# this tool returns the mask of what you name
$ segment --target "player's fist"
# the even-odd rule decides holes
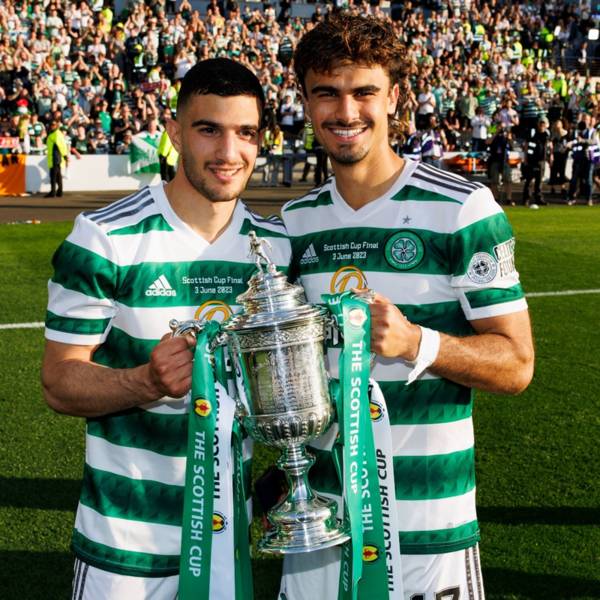
[[[166,396],[177,398],[184,396],[191,388],[193,357],[193,348],[196,340],[191,336],[172,337],[170,334],[166,334],[152,351],[148,365],[149,384],[155,389],[159,397]]]
[[[369,305],[371,316],[371,351],[381,356],[391,358],[401,358],[408,361],[414,360],[417,355],[420,342],[421,332],[419,327],[409,322],[399,309],[387,298],[379,294],[375,293]]]

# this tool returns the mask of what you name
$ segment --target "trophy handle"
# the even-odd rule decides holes
[[[190,334],[194,337],[202,330],[206,321],[204,320],[195,320],[179,321],[176,319],[171,319],[169,322],[169,326],[172,332],[170,337],[181,337]]]

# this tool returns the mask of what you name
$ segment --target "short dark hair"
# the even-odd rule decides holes
[[[263,89],[256,75],[246,67],[236,61],[226,58],[214,58],[201,61],[192,67],[183,78],[177,101],[177,113],[179,113],[192,96],[212,94],[225,97],[244,95],[255,97],[259,102],[261,116],[264,110],[265,100]]]

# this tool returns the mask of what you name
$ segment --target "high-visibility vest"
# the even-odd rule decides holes
[[[170,166],[176,166],[179,156],[177,151],[173,145],[168,134],[166,130],[164,130],[161,136],[158,147],[157,151],[160,156],[166,158],[166,163]]]
[[[523,55],[523,48],[522,44],[518,41],[513,42],[512,51],[512,58],[515,59],[521,59]]]
[[[68,154],[68,148],[66,139],[60,128],[59,128],[47,135],[47,159],[48,167],[52,169],[53,165],[54,149],[56,147],[60,153],[61,159],[60,165],[61,167],[65,165],[65,159]]]

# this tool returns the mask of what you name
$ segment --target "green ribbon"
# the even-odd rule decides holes
[[[192,400],[189,414],[186,476],[184,499],[178,599],[185,600],[209,599],[210,590],[211,558],[213,527],[214,487],[214,442],[218,411],[218,404],[215,389],[215,376],[222,386],[227,389],[227,374],[223,348],[219,346],[213,353],[210,348],[220,329],[218,322],[208,321],[197,336],[192,377]],[[253,600],[253,589],[249,543],[249,529],[244,482],[243,445],[243,432],[238,422],[234,420],[232,434],[234,537],[234,564],[236,600]]]
[[[198,598],[209,598],[211,564],[213,504],[214,488],[214,440],[218,407],[216,399],[213,360],[210,345],[219,332],[219,324],[215,321],[208,321],[197,336],[192,375],[191,405],[189,410],[187,458],[182,530],[178,600],[194,600]]]
[[[333,448],[334,462],[338,465],[342,456],[344,471],[344,514],[350,525],[351,540],[342,546],[339,593],[338,600],[389,600],[385,551],[385,541],[373,434],[370,417],[369,398],[370,352],[370,313],[366,301],[350,292],[322,296],[336,320],[343,337],[343,347],[339,361],[339,370],[341,398],[337,400],[340,434]]]

